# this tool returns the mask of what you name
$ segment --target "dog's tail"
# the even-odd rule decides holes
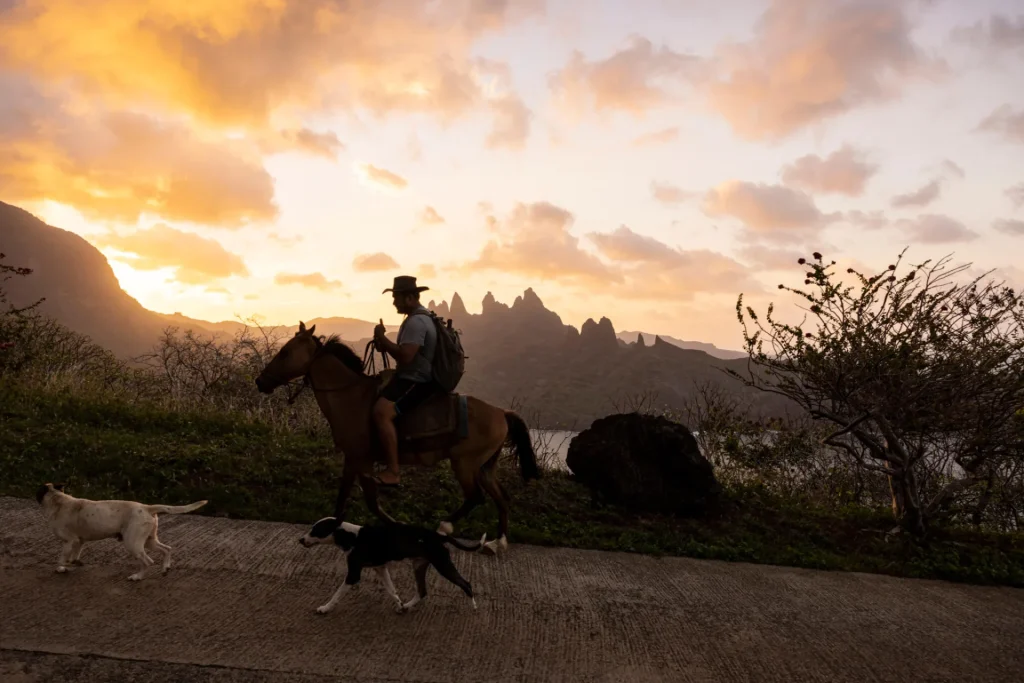
[[[468,544],[454,537],[442,534],[438,534],[442,537],[444,543],[448,543],[461,550],[470,552],[482,550],[487,536],[486,531],[477,542]]]
[[[157,504],[147,506],[147,510],[151,513],[156,514],[182,514],[191,512],[207,504],[208,500],[203,500],[188,505],[180,506],[163,505]]]

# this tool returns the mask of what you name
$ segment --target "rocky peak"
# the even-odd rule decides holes
[[[639,332],[637,338],[636,342],[636,346],[640,347],[644,347],[646,346],[643,334]]]
[[[509,307],[505,304],[497,302],[492,293],[489,290],[482,301],[482,315],[498,314],[509,311]]]
[[[453,296],[450,308],[449,316],[458,321],[462,321],[464,319],[469,317],[469,313],[460,295],[456,292]]]
[[[619,340],[616,337],[613,325],[609,319],[605,317],[601,317],[599,322],[595,322],[592,318],[588,318],[580,330],[580,338],[582,343],[588,347],[599,348],[617,348]]]

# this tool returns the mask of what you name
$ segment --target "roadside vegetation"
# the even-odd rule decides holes
[[[1008,410],[1020,396],[1008,370],[1021,361],[1021,335],[1004,331],[1020,319],[1009,315],[981,327],[1002,341],[980,335],[930,346],[926,335],[908,350],[865,325],[838,325],[839,330],[860,329],[860,342],[829,343],[820,352],[801,327],[788,352],[767,353],[751,333],[753,366],[786,362],[775,378],[802,378],[794,387],[830,386],[820,379],[870,361],[883,379],[874,385],[868,372],[842,385],[857,402],[844,406],[840,425],[805,408],[782,420],[754,421],[720,384],[699,386],[690,408],[672,417],[691,428],[727,491],[721,508],[699,519],[640,514],[593,503],[589,492],[554,462],[558,445],[541,436],[535,443],[545,470],[543,479],[524,485],[510,464],[503,461],[499,475],[513,499],[510,537],[513,542],[623,551],[1024,586],[1024,535],[1020,413]],[[3,278],[32,276],[0,261],[0,494],[30,498],[40,483],[64,481],[72,495],[179,503],[209,499],[199,514],[306,523],[330,511],[341,466],[310,391],[289,404],[284,390],[268,397],[257,394],[252,381],[282,341],[276,330],[255,327],[233,338],[209,339],[170,328],[151,354],[126,363],[27,306],[15,311],[3,297]],[[434,470],[407,469],[402,490],[383,494],[382,506],[398,520],[431,526],[462,502],[458,487],[445,464]],[[898,445],[914,455],[930,429],[943,431],[918,458],[904,457],[893,444],[871,452],[879,414],[894,425]],[[456,533],[470,537],[496,529],[495,509],[490,504],[475,511]],[[658,412],[657,399],[639,392],[620,401],[617,411]],[[372,522],[358,495],[349,507],[353,522]],[[940,414],[921,397],[935,394],[950,407]],[[935,384],[913,385],[912,368]],[[534,425],[542,422],[528,407],[516,406]],[[974,412],[968,399],[952,404],[959,394],[984,403]],[[881,403],[890,392],[902,392],[903,400]],[[962,374],[940,376],[943,362]],[[998,309],[1019,312],[1022,306],[1003,302]],[[959,392],[939,391],[955,378]],[[955,364],[978,360],[971,373]],[[811,272],[830,273],[820,259]],[[745,380],[764,382],[760,370]],[[977,286],[985,302],[993,294]],[[890,299],[882,295],[869,308]]]

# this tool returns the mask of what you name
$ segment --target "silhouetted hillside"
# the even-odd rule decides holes
[[[623,343],[633,344],[642,339],[645,346],[651,346],[657,337],[663,341],[683,349],[698,350],[703,351],[712,356],[723,359],[738,359],[748,357],[746,352],[728,349],[721,349],[710,343],[705,342],[681,340],[674,337],[662,334],[656,334],[634,331],[622,331],[616,335]]]
[[[428,302],[431,309],[451,319],[462,332],[467,356],[467,373],[459,389],[505,407],[516,397],[531,411],[538,411],[546,426],[587,426],[593,419],[614,411],[613,403],[642,392],[656,392],[660,405],[678,409],[694,394],[693,382],[713,381],[737,395],[749,396],[759,411],[778,413],[782,403],[770,395],[751,392],[716,369],[724,367],[746,368],[746,360],[727,360],[656,337],[649,343],[624,342],[609,319],[587,320],[580,329],[565,324],[555,312],[548,310],[531,288],[509,305],[497,301],[490,292],[483,298],[481,314],[469,314],[458,293],[448,302]],[[43,312],[88,337],[123,357],[149,352],[167,326],[221,336],[232,336],[245,327],[239,321],[205,322],[179,315],[163,315],[148,310],[122,290],[105,257],[80,236],[45,224],[21,209],[0,202],[0,246],[13,264],[34,268],[33,275],[8,281],[13,303],[28,303],[44,295]],[[338,334],[361,353],[373,330],[374,322],[341,317],[322,317],[304,322],[317,325],[317,333]],[[295,325],[282,330],[291,335]],[[627,333],[636,340],[640,333]]]

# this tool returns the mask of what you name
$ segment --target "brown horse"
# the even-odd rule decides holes
[[[382,376],[365,374],[362,359],[335,336],[324,339],[314,336],[315,325],[308,329],[300,321],[299,330],[279,351],[255,380],[258,391],[269,394],[280,386],[301,377],[314,392],[316,400],[330,427],[336,451],[344,453],[344,465],[340,480],[334,516],[340,524],[351,488],[358,476],[368,509],[385,522],[394,523],[393,519],[382,510],[377,499],[377,485],[373,478],[373,462],[384,462],[382,449],[371,419],[371,411],[382,383]],[[464,496],[463,504],[441,522],[438,531],[451,534],[456,523],[484,501],[485,492],[494,499],[499,513],[498,537],[485,545],[486,549],[496,554],[507,547],[509,497],[496,478],[494,469],[506,441],[511,445],[524,481],[539,478],[540,474],[527,426],[516,413],[499,408],[471,396],[466,396],[467,423],[462,435],[442,435],[443,439],[408,439],[399,425],[400,462],[433,468],[442,460],[449,459]],[[419,406],[411,415],[424,408]]]

